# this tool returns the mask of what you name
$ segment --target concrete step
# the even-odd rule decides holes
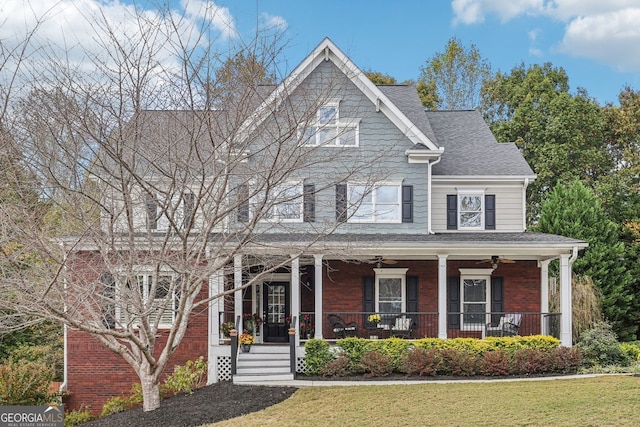
[[[266,381],[272,382],[283,381],[290,381],[294,379],[294,375],[291,373],[284,373],[280,374],[258,375],[247,375],[237,374],[233,376],[233,384],[252,383],[258,384]]]
[[[252,345],[249,353],[242,353],[240,349],[238,355],[245,354],[283,354],[290,355],[290,347],[287,345],[278,346],[272,345],[265,345],[256,344]]]
[[[237,374],[244,375],[262,375],[281,374],[285,374],[290,372],[289,366],[269,367],[261,367],[257,366],[255,367],[251,367],[237,366]]]
[[[237,367],[262,367],[266,368],[273,367],[289,366],[289,360],[272,360],[254,359],[249,360],[238,360]]]

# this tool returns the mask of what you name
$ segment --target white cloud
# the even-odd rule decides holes
[[[263,12],[260,16],[261,26],[264,29],[268,30],[285,31],[288,27],[288,23],[283,17],[279,16],[273,16]]]
[[[235,22],[228,8],[218,6],[213,2],[205,0],[181,0],[181,4],[187,15],[195,19],[206,19],[226,38],[235,38],[237,35],[237,31]]]
[[[535,56],[541,57],[543,54],[542,50],[535,46],[538,40],[542,34],[542,30],[537,28],[536,29],[529,31],[528,34],[530,42],[529,53],[530,55]]]
[[[557,42],[556,50],[574,56],[596,60],[619,70],[626,71],[640,71],[640,5],[638,0],[502,0],[452,0],[452,7],[454,14],[453,22],[463,24],[482,23],[487,15],[496,15],[503,23],[520,16],[540,16],[566,23],[563,39]],[[541,53],[540,49],[532,45],[529,53],[536,55]]]
[[[605,64],[611,65],[621,71],[640,71],[640,25],[640,8],[629,8],[593,16],[580,17],[572,20],[567,27],[563,40],[558,46],[558,50],[573,56],[591,58]]]

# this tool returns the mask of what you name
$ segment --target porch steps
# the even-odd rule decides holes
[[[249,353],[239,352],[237,362],[237,373],[233,377],[233,383],[258,383],[266,381],[286,381],[293,380],[294,376],[290,371],[290,349],[288,345],[252,345]]]

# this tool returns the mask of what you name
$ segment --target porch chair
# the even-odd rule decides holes
[[[404,316],[399,316],[395,318],[395,323],[391,327],[391,331],[390,335],[394,337],[411,338],[412,332],[412,318]]]
[[[502,315],[497,325],[490,323],[486,324],[485,336],[514,336],[518,334],[519,327],[522,319],[522,314],[518,313],[511,313]]]
[[[345,338],[348,336],[356,336],[358,327],[357,323],[354,321],[347,323],[339,316],[335,314],[328,314],[327,318],[336,337],[337,338]]]

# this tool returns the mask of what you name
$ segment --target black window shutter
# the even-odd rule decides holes
[[[417,313],[419,310],[418,304],[419,284],[419,276],[407,276],[406,281],[406,295],[407,293],[406,311],[409,313]],[[412,318],[412,327],[417,329],[418,325],[418,316],[412,315],[414,316],[407,316]]]
[[[148,229],[153,230],[157,229],[157,225],[158,213],[157,214],[158,207],[156,199],[152,194],[146,192],[145,199],[146,208],[147,216],[147,225]]]
[[[103,325],[108,328],[111,329],[115,328],[115,315],[116,317],[115,302],[116,293],[115,286],[115,281],[113,276],[110,272],[105,272],[100,277],[100,281],[103,286],[102,289],[103,302],[102,309],[103,318],[102,316]]]
[[[305,184],[303,187],[303,222],[315,222],[315,185],[311,184]]]
[[[184,217],[183,221],[185,229],[190,229],[192,226],[192,217],[195,205],[195,195],[189,191],[188,193],[183,193],[183,209]]]
[[[371,276],[363,276],[363,311],[366,316],[371,313],[375,313],[375,278]]]
[[[243,223],[249,222],[249,191],[247,185],[243,184],[236,189],[237,195],[237,221]]]
[[[495,195],[485,195],[485,229],[490,230],[495,230],[496,226],[495,217]]]
[[[347,222],[347,184],[336,184],[336,218],[337,222]]]
[[[447,230],[457,230],[457,195],[447,195]]]
[[[452,329],[460,329],[460,323],[461,302],[460,295],[460,278],[456,276],[448,277],[447,308],[449,314],[448,317],[448,327]]]
[[[402,222],[407,223],[413,223],[413,185],[402,185]]]
[[[503,295],[504,293],[503,278],[499,277],[492,277],[491,282],[491,313],[504,313]],[[491,319],[491,323],[497,324],[502,314],[492,314]]]

